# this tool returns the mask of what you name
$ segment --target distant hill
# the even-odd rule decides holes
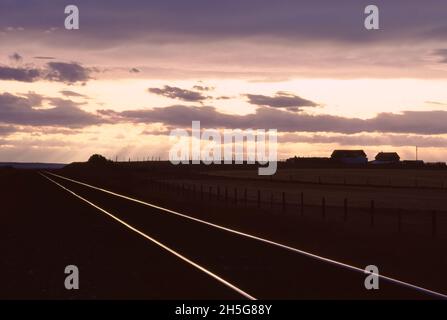
[[[62,168],[66,166],[66,164],[52,163],[30,163],[10,162],[0,162],[0,168],[4,167],[8,167],[18,169],[58,169]]]

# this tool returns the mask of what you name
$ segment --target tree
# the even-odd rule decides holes
[[[91,158],[88,159],[88,163],[98,165],[100,165],[106,164],[110,161],[103,156],[99,154],[95,154],[89,157]]]

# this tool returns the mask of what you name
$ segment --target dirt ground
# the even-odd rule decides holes
[[[437,215],[437,236],[432,235],[432,217],[427,209],[418,212],[417,217],[411,215],[414,210],[396,210],[386,211],[377,206],[373,225],[369,209],[363,210],[350,208],[345,220],[343,206],[331,207],[328,203],[324,215],[320,205],[305,205],[302,213],[297,199],[295,203],[288,202],[284,212],[281,203],[281,194],[275,194],[273,207],[270,203],[271,195],[262,193],[262,204],[258,207],[255,194],[251,193],[251,201],[244,202],[243,191],[245,187],[267,188],[278,183],[274,181],[265,185],[249,179],[229,179],[189,172],[185,173],[180,170],[175,172],[165,171],[161,168],[136,170],[62,170],[62,174],[125,194],[216,223],[294,246],[357,265],[374,262],[382,266],[386,273],[408,279],[415,279],[434,288],[447,288],[443,275],[447,261],[445,246],[447,225],[443,216]],[[326,187],[337,191],[338,186],[331,186],[304,184],[303,188],[313,187],[318,194]],[[234,201],[234,191],[229,187],[233,184],[238,184],[237,195],[237,202]],[[406,200],[412,198],[404,193],[411,189],[401,189],[402,195]],[[220,182],[220,194],[217,198],[216,182]],[[228,201],[223,197],[227,185]],[[291,187],[290,183],[281,182],[280,185]],[[391,188],[383,193],[392,192],[398,190]],[[352,193],[344,189],[345,194],[351,197]],[[202,184],[203,194],[199,192]],[[210,196],[208,187],[212,187]],[[310,197],[305,193],[305,200]]]

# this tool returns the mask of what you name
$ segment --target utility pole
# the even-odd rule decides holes
[[[418,146],[416,146],[416,161],[418,161]]]

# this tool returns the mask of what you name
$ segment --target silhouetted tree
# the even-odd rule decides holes
[[[110,161],[103,156],[99,154],[95,154],[89,157],[88,161],[89,164],[102,165],[106,164]]]

